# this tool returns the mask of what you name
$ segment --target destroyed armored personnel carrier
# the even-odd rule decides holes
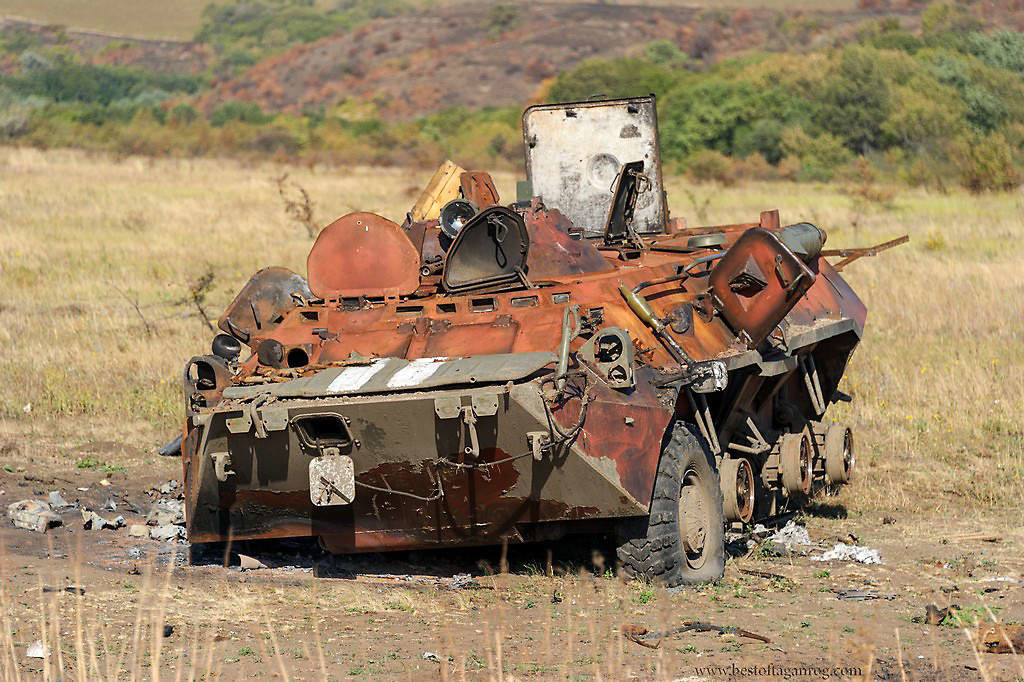
[[[777,211],[765,211],[751,223],[693,228],[668,215],[663,188],[654,97],[533,106],[523,116],[527,177],[515,202],[502,202],[489,175],[444,164],[402,225],[370,212],[350,213],[322,229],[308,257],[306,277],[277,266],[255,273],[220,319],[211,354],[191,358],[185,370],[186,417],[182,445],[188,537],[194,543],[316,535],[327,550],[340,553],[446,547],[555,539],[577,531],[617,537],[619,560],[629,573],[673,585],[717,579],[723,573],[725,524],[751,522],[795,507],[824,488],[848,483],[855,464],[851,429],[824,419],[845,367],[863,332],[866,308],[837,270],[864,252],[824,252],[825,232],[806,222],[783,225]],[[847,256],[835,267],[824,256]]]

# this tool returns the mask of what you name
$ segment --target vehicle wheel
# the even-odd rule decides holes
[[[809,435],[806,430],[795,434],[783,434],[780,446],[780,463],[783,488],[791,494],[809,494],[812,488],[813,470],[813,461],[812,448]]]
[[[826,431],[824,438],[825,468],[829,484],[844,484],[850,481],[855,463],[854,448],[854,443],[851,429],[841,424],[831,424]]]
[[[658,581],[668,587],[714,581],[722,578],[725,562],[723,501],[718,472],[704,439],[695,433],[691,425],[680,422],[675,425],[670,439],[662,453],[656,478],[650,512],[643,537],[630,539],[619,547],[617,555],[625,571],[635,578]]]
[[[744,458],[732,458],[726,457],[721,460],[719,467],[719,474],[723,499],[723,510],[726,520],[732,522],[736,521],[746,523],[751,520],[755,506],[755,480],[752,468],[748,460]]]

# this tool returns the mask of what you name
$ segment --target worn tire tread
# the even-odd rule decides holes
[[[717,468],[705,441],[686,422],[677,422],[660,458],[650,510],[643,536],[630,538],[618,547],[617,558],[626,573],[636,579],[662,583],[667,587],[708,582],[720,579],[724,570],[724,526],[723,501]],[[696,461],[696,466],[703,466],[698,458],[703,458],[709,470],[706,485],[714,509],[718,511],[721,533],[715,533],[706,550],[709,554],[700,570],[694,571],[688,567],[679,536],[677,517],[682,474],[689,462]]]

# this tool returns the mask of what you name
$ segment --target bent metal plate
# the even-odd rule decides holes
[[[351,457],[343,455],[323,455],[312,460],[309,465],[310,497],[312,503],[316,506],[334,506],[351,504],[354,500],[355,494],[354,465]]]

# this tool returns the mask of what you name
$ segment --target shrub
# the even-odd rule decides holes
[[[879,51],[855,46],[849,46],[842,51],[838,64],[830,72],[825,85],[818,99],[814,119],[820,128],[843,141],[850,150],[863,153],[870,147],[877,146],[882,136],[882,125],[889,115],[892,106],[889,85],[883,70],[879,65]]]
[[[696,152],[688,157],[685,162],[686,173],[693,180],[699,182],[709,182],[713,181],[728,185],[734,184],[736,180],[731,160],[719,152],[712,150],[705,149]]]
[[[975,192],[1012,189],[1020,184],[1020,176],[1013,164],[1012,152],[1004,136],[998,133],[985,135],[960,136],[951,144],[951,156],[960,173],[961,182],[968,190]]]
[[[679,49],[679,47],[672,41],[663,39],[651,42],[645,47],[644,52],[645,59],[651,63],[671,69],[682,69],[692,66],[692,62],[686,53]]]
[[[216,108],[210,116],[210,122],[213,126],[220,127],[231,121],[238,121],[246,123],[260,124],[269,122],[272,117],[265,115],[257,103],[245,101],[229,101]]]
[[[722,78],[711,78],[692,87],[677,87],[663,98],[660,110],[665,113],[661,118],[661,138],[664,142],[663,150],[667,158],[683,158],[702,148],[710,148],[726,153],[734,152],[734,136],[739,126],[748,123],[751,117],[758,114],[760,95],[752,85],[745,81],[733,81]]]
[[[559,74],[549,91],[549,101],[575,101],[584,100],[596,94],[600,94],[610,97],[625,97],[667,92],[676,82],[672,74],[668,69],[639,58],[627,57],[613,60],[589,59],[582,62],[577,68]]]
[[[198,111],[193,107],[186,103],[177,103],[169,111],[167,117],[167,122],[173,125],[178,126],[187,125],[193,123],[199,116]]]
[[[519,19],[519,9],[516,5],[499,3],[491,7],[488,16],[488,20],[486,26],[489,32],[493,35],[498,35],[507,31],[515,26]]]
[[[734,135],[733,148],[733,153],[741,158],[745,158],[752,155],[758,156],[769,163],[774,164],[778,163],[783,154],[781,141],[783,126],[777,119],[758,119],[749,126],[744,126],[737,129]]]
[[[782,132],[782,146],[787,154],[797,157],[800,162],[799,180],[827,181],[832,179],[839,168],[851,161],[852,155],[839,138],[826,132],[813,137],[798,127]]]

